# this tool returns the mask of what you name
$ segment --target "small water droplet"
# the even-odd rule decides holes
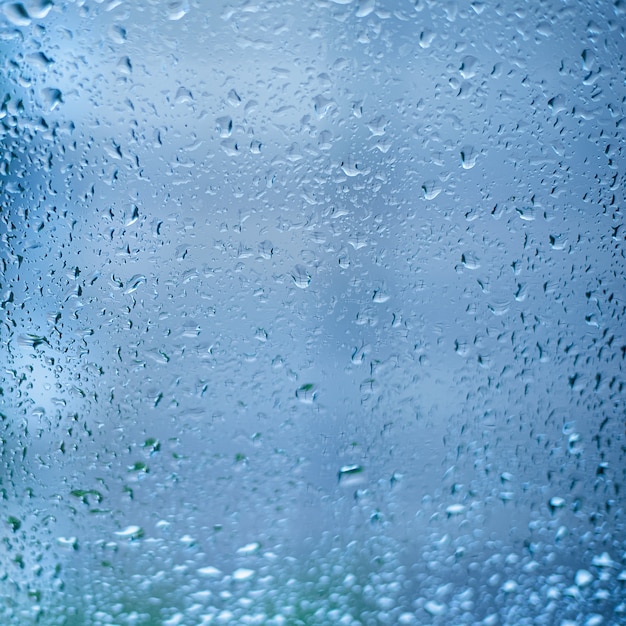
[[[198,569],[197,572],[200,576],[208,578],[217,578],[221,577],[222,573],[219,569],[213,566],[207,566]]]
[[[338,472],[338,483],[342,486],[354,486],[365,482],[364,469],[361,465],[355,464],[341,466]]]
[[[349,155],[341,164],[341,169],[346,175],[350,177],[354,177],[363,174],[367,174],[370,170],[365,170],[362,163],[355,158]]]
[[[593,582],[594,578],[592,574],[588,571],[584,569],[581,569],[576,572],[575,579],[575,584],[579,587],[585,587],[589,585]]]
[[[476,70],[478,59],[473,56],[469,55],[464,57],[461,63],[459,70],[461,74],[464,79],[468,79],[474,77],[476,74]]]
[[[180,104],[188,103],[193,102],[193,96],[190,90],[183,86],[180,86],[177,91],[175,95],[175,103]]]
[[[171,21],[177,21],[181,19],[188,13],[189,9],[189,4],[187,0],[172,0],[167,3],[167,7],[166,11],[167,19]]]
[[[263,259],[267,260],[271,259],[274,253],[274,247],[272,242],[268,240],[265,240],[260,243],[258,248],[260,257]]]
[[[296,396],[301,403],[308,404],[312,404],[316,400],[317,394],[317,390],[315,385],[311,383],[308,383],[301,386],[296,392]]]
[[[122,44],[126,41],[127,33],[126,29],[121,26],[117,25],[112,25],[109,30],[109,35],[113,42],[118,44]]]
[[[421,48],[426,49],[430,47],[436,36],[436,32],[426,29],[420,33],[419,40],[419,44]]]
[[[348,243],[356,250],[358,250],[367,246],[367,238],[365,234],[361,233],[357,233],[348,239]]]
[[[78,550],[78,541],[76,537],[63,537],[61,536],[57,538],[57,542],[60,547],[71,550]]]
[[[261,548],[261,544],[258,542],[252,542],[240,548],[235,553],[240,556],[247,556],[252,555],[258,553]]]
[[[464,252],[461,257],[461,261],[463,265],[466,269],[473,270],[480,268],[480,263],[478,257],[474,253],[470,252]]]
[[[145,276],[138,274],[130,278],[127,284],[128,286],[124,293],[126,294],[130,294],[137,290],[137,288],[147,280]]]
[[[235,89],[232,89],[228,92],[227,97],[227,102],[232,106],[236,107],[240,106],[242,101],[241,98]]]
[[[424,195],[425,200],[432,200],[436,198],[440,194],[442,190],[441,186],[434,180],[430,180],[423,183],[422,188]]]
[[[319,119],[322,119],[328,115],[332,111],[335,106],[335,101],[326,97],[322,95],[318,95],[313,98],[314,105],[314,109]]]
[[[141,538],[144,534],[143,530],[140,526],[134,525],[130,525],[123,529],[124,530],[116,531],[114,534],[119,537],[125,539],[133,540]]]
[[[233,576],[234,580],[239,581],[245,581],[251,579],[255,575],[255,571],[247,568],[239,568],[233,572]]]
[[[355,348],[351,358],[352,363],[358,365],[362,364],[370,348],[370,345],[364,345],[359,348]]]
[[[440,603],[433,601],[427,601],[424,606],[424,610],[428,613],[433,616],[439,616],[444,614],[446,610],[446,604]]]
[[[219,134],[220,138],[229,138],[232,132],[233,123],[231,118],[227,116],[223,116],[216,119],[216,129]]]
[[[383,116],[379,116],[367,123],[368,128],[373,136],[381,136],[385,134],[386,126],[388,122]]]
[[[458,503],[449,506],[446,508],[446,512],[449,517],[452,516],[460,515],[461,514],[466,510],[466,506]]]
[[[463,168],[468,170],[473,168],[475,166],[478,155],[473,146],[467,145],[462,148],[460,152],[461,159]]]
[[[566,502],[563,497],[555,496],[550,499],[549,504],[550,509],[554,513],[556,510],[561,509],[565,507]]]
[[[584,446],[582,442],[581,437],[579,433],[574,433],[569,436],[568,441],[568,451],[570,454],[579,455],[584,451]]]

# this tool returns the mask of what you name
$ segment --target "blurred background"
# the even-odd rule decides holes
[[[625,389],[624,173],[626,3],[545,1],[510,4],[389,0],[65,2],[31,0],[0,5],[0,342],[0,613],[3,625],[162,624],[166,626],[210,624],[616,624],[625,619],[626,543],[624,512]]]

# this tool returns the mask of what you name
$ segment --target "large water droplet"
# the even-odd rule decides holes
[[[44,106],[47,111],[52,111],[59,107],[63,102],[62,93],[59,89],[55,88],[44,88],[41,92],[42,98],[44,102]]]
[[[2,10],[6,18],[15,26],[28,26],[31,22],[30,16],[22,3],[7,3],[2,6]]]
[[[305,289],[310,286],[311,280],[311,276],[305,267],[301,265],[297,265],[291,275],[294,282],[297,287],[301,289]]]

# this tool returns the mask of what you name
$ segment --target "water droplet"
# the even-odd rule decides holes
[[[476,75],[476,71],[478,60],[476,57],[469,55],[463,58],[459,71],[464,79],[470,79]]]
[[[312,404],[316,400],[317,394],[317,390],[315,384],[307,383],[298,388],[296,392],[296,396],[301,403],[308,404]]]
[[[301,265],[296,265],[295,269],[291,275],[294,282],[297,287],[301,289],[305,289],[308,288],[311,282],[311,276],[305,267]]]
[[[253,542],[243,546],[236,551],[236,554],[240,556],[249,556],[258,553],[261,548],[261,544],[258,542]]]
[[[446,612],[446,608],[447,608],[445,604],[436,602],[431,600],[425,603],[424,608],[426,612],[433,616],[438,616],[442,615]]]
[[[255,333],[255,339],[263,343],[267,342],[268,338],[268,333],[262,328],[258,328]]]
[[[441,193],[442,189],[441,185],[434,180],[430,180],[423,183],[422,188],[425,200],[433,200]]]
[[[552,36],[553,32],[552,26],[548,21],[542,21],[537,24],[536,31],[540,36],[548,38]]]
[[[466,509],[466,505],[458,504],[459,503],[448,506],[446,509],[446,512],[448,516],[454,516],[462,514]]]
[[[234,580],[239,581],[245,581],[250,579],[255,576],[255,571],[251,569],[245,568],[238,568],[233,572],[233,576]]]
[[[177,89],[174,100],[176,104],[183,104],[193,102],[193,96],[190,90],[183,86],[181,86]]]
[[[200,576],[208,578],[221,578],[222,574],[221,570],[213,566],[208,566],[197,569],[197,572]]]
[[[75,489],[70,492],[71,496],[78,498],[82,501],[82,503],[90,506],[101,502],[103,498],[102,494],[96,490],[90,489],[86,490],[80,489]]]
[[[578,433],[572,433],[568,438],[568,451],[570,454],[579,455],[583,453],[584,449],[584,445],[582,441],[581,435]]]
[[[235,89],[231,89],[228,93],[227,96],[227,100],[228,104],[234,107],[237,107],[241,105],[242,100],[241,98]]]
[[[374,11],[376,4],[375,0],[359,0],[356,15],[358,17],[366,17]]]
[[[379,116],[367,123],[368,128],[373,136],[381,136],[385,134],[385,129],[388,122],[383,116]]]
[[[47,69],[49,65],[53,64],[53,60],[47,56],[42,52],[39,52],[32,54],[27,57],[28,61],[33,65],[43,70]]]
[[[362,233],[356,233],[348,239],[348,243],[356,250],[362,249],[367,246],[367,236]]]
[[[111,26],[109,30],[109,35],[111,39],[114,43],[121,44],[125,43],[127,37],[127,33],[126,29],[121,26],[116,24]]]
[[[274,247],[272,242],[268,240],[265,240],[260,243],[258,248],[259,250],[259,254],[262,258],[267,260],[271,259],[274,253]]]
[[[575,579],[575,583],[578,587],[582,588],[588,586],[593,582],[594,578],[592,574],[588,571],[584,569],[581,569],[576,572]]]
[[[335,101],[322,95],[318,95],[313,98],[315,112],[320,120],[324,118],[332,111],[335,106]]]
[[[338,482],[341,486],[350,487],[365,483],[364,469],[361,465],[355,464],[343,465],[338,471]]]
[[[474,253],[470,252],[464,252],[461,257],[461,262],[465,268],[471,270],[475,270],[480,268],[480,263],[478,257]]]
[[[354,157],[350,156],[345,159],[341,164],[341,169],[346,175],[350,177],[354,177],[363,174],[369,173],[369,171],[364,168],[362,163]]]
[[[425,49],[430,48],[437,34],[433,31],[428,29],[424,29],[420,34],[419,39],[419,44],[421,48]]]
[[[63,537],[61,536],[57,538],[57,544],[61,547],[65,549],[74,550],[78,550],[78,541],[76,537]]]
[[[463,147],[460,152],[462,164],[463,168],[468,170],[473,168],[475,166],[478,155],[473,146],[468,146]]]
[[[367,354],[370,349],[370,345],[364,345],[359,348],[355,348],[351,358],[352,363],[358,365],[362,364]]]
[[[131,75],[133,69],[131,59],[127,56],[122,56],[119,60],[116,66],[117,71],[121,74],[127,76]]]
[[[566,537],[569,533],[568,529],[566,526],[562,525],[557,529],[557,531],[555,535],[555,541],[559,541]]]
[[[28,5],[28,14],[33,18],[37,19],[41,19],[45,18],[53,7],[53,2],[50,0],[29,0]]]
[[[556,510],[564,508],[566,504],[566,502],[563,497],[555,496],[550,499],[549,504],[550,509],[554,513]]]
[[[25,347],[29,347],[36,348],[42,345],[50,345],[48,340],[45,336],[41,336],[33,334],[27,334],[25,335],[19,335],[17,342],[19,346]]]
[[[233,123],[231,118],[227,116],[223,116],[216,119],[216,129],[219,134],[220,138],[229,138],[232,132]]]
[[[143,275],[137,274],[130,278],[127,282],[127,289],[123,292],[126,294],[130,294],[136,291],[141,284],[146,283],[147,278]]]
[[[7,3],[2,6],[2,10],[6,18],[15,26],[28,26],[31,22],[30,16],[22,3]]]
[[[607,552],[605,552],[600,555],[594,556],[592,561],[592,565],[596,567],[605,568],[611,568],[616,566],[616,564]]]
[[[146,452],[149,456],[153,456],[155,454],[160,451],[161,444],[157,438],[150,438],[146,439],[142,447],[143,447]]]
[[[63,103],[62,93],[59,89],[53,88],[44,88],[41,92],[42,97],[44,104],[45,109],[48,111],[53,111]]]
[[[561,93],[548,100],[548,106],[552,109],[554,113],[559,113],[563,111],[567,110],[565,97]]]
[[[188,13],[189,9],[189,4],[187,0],[168,0],[166,7],[166,11],[167,19],[171,21],[177,21],[181,19]]]
[[[139,526],[135,525],[130,525],[123,529],[124,530],[117,531],[113,534],[123,539],[134,540],[143,537],[144,533],[143,529]]]

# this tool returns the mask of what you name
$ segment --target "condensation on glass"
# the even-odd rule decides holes
[[[624,510],[625,327],[624,191],[626,3],[622,0],[483,2],[417,0],[77,1],[27,0],[0,4],[0,527],[0,620],[1,624],[195,626],[213,624],[321,625],[444,624],[595,626],[626,621],[626,540]]]

